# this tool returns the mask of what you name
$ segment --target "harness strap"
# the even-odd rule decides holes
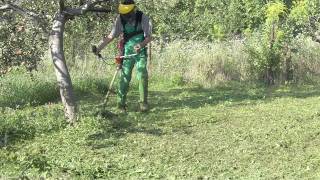
[[[124,45],[127,42],[133,37],[140,34],[143,34],[144,32],[143,30],[139,30],[138,32],[138,25],[141,24],[143,12],[142,11],[138,11],[136,12],[135,25],[135,29],[136,31],[128,34],[124,33],[123,39],[124,37]],[[127,23],[121,15],[120,17],[123,28],[124,31],[125,27],[125,26]]]

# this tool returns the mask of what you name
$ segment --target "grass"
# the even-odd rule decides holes
[[[69,127],[64,120],[61,103],[54,98],[45,103],[46,99],[38,98],[40,103],[33,104],[25,103],[18,107],[11,107],[9,103],[5,103],[8,96],[2,96],[0,133],[0,178],[34,178],[93,179],[97,178],[108,179],[315,179],[320,178],[320,140],[319,87],[314,85],[296,87],[290,86],[267,88],[261,86],[236,83],[228,85],[207,89],[194,85],[176,85],[174,78],[170,81],[152,78],[150,85],[150,100],[151,110],[146,114],[137,112],[138,92],[135,84],[129,94],[129,110],[127,114],[120,114],[115,107],[115,96],[111,97],[111,101],[108,105],[110,112],[102,115],[97,114],[101,110],[95,106],[101,102],[107,83],[102,78],[89,76],[84,80],[77,75],[74,81],[76,93],[80,104],[80,122],[74,127]],[[45,92],[55,86],[53,81],[48,81],[50,87],[45,83],[38,87],[32,88],[23,95],[27,98],[39,89]]]
[[[9,75],[0,78],[0,179],[14,178],[83,179],[316,179],[320,178],[320,161],[319,150],[320,120],[319,103],[320,89],[318,85],[292,85],[268,88],[262,85],[247,83],[231,82],[235,68],[242,72],[244,59],[240,53],[236,53],[231,49],[224,53],[224,45],[211,47],[207,49],[189,45],[184,51],[176,51],[184,45],[178,43],[160,50],[156,54],[150,81],[150,111],[146,113],[137,112],[139,95],[137,83],[133,78],[128,103],[128,114],[122,114],[116,109],[115,94],[110,99],[106,113],[96,106],[102,102],[114,69],[103,64],[87,60],[79,61],[70,68],[75,92],[80,108],[78,125],[70,127],[65,121],[56,83],[52,66],[45,63],[39,67],[39,71],[31,76],[21,69],[14,69]],[[226,76],[221,79],[217,78],[219,74]],[[241,64],[234,66],[234,60]],[[187,51],[188,56],[181,56]],[[215,78],[209,81],[206,77]],[[209,54],[212,50],[216,54]]]

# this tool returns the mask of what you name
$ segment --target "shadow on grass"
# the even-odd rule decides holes
[[[173,111],[185,108],[189,108],[196,109],[207,105],[212,106],[226,102],[231,102],[230,107],[234,106],[247,105],[246,101],[250,101],[250,105],[258,103],[258,101],[271,102],[276,98],[290,97],[295,98],[304,98],[320,96],[320,89],[316,86],[294,87],[273,87],[257,86],[253,87],[247,86],[228,86],[226,87],[211,88],[213,89],[183,87],[174,89],[169,89],[166,91],[150,91],[150,97],[151,109],[149,113],[143,114],[134,113],[125,115],[123,114],[117,114],[106,111],[101,117],[100,121],[101,131],[88,137],[88,145],[94,148],[104,148],[116,145],[118,143],[118,139],[125,136],[129,133],[141,133],[156,136],[161,136],[165,134],[161,128],[163,126],[162,121],[164,122],[168,120]],[[131,91],[128,97],[128,102],[131,107],[138,102],[139,94],[137,91]],[[189,136],[192,133],[188,127],[178,125],[177,127],[174,127],[174,133],[182,133]],[[156,123],[156,127],[152,125]]]
[[[191,88],[171,89],[165,92],[161,91],[150,91],[150,101],[153,105],[158,107],[157,111],[161,112],[162,111],[178,110],[179,109],[188,107],[189,108],[196,109],[208,105],[214,106],[215,105],[226,102],[232,102],[232,106],[236,106],[243,105],[243,101],[251,101],[250,105],[251,104],[255,104],[255,102],[260,101],[270,102],[276,98],[283,98],[287,97],[296,98],[304,98],[315,97],[320,96],[320,87],[316,86],[298,87],[265,87],[262,86],[253,88],[247,87],[223,87],[211,89],[197,88]],[[138,93],[134,93],[135,99],[138,97]]]
[[[127,135],[127,134],[131,134],[138,133],[145,134],[153,136],[162,136],[163,134],[162,129],[158,128],[151,127],[145,124],[140,124],[135,120],[129,118],[133,117],[126,114],[116,114],[109,111],[102,111],[104,112],[99,114],[99,121],[101,130],[98,132],[89,136],[87,140],[88,140],[88,145],[95,149],[105,148],[116,145],[118,143],[118,139]],[[141,114],[141,116],[147,116],[147,114]]]
[[[60,102],[60,97],[59,88],[57,82],[51,81],[50,82],[46,81],[43,82],[39,80],[31,80],[27,79],[26,81],[21,82],[12,80],[7,83],[5,87],[0,87],[0,107],[9,107],[15,109],[19,109],[23,108],[27,106],[32,106],[34,107],[44,105],[49,103],[53,103]],[[97,93],[101,93],[105,94],[107,90],[107,86],[108,82],[103,79],[98,79],[88,78],[83,80],[81,79],[76,79],[73,83],[73,87],[76,98],[78,99],[83,96],[87,95],[91,95]]]
[[[285,87],[273,87],[255,86],[233,85],[231,86],[219,87],[210,89],[200,88],[181,87],[174,89],[169,89],[165,91],[150,91],[151,112],[144,114],[135,113],[127,115],[121,114],[116,114],[109,112],[101,115],[100,121],[101,131],[92,135],[88,138],[89,144],[93,147],[98,148],[107,147],[109,143],[99,142],[96,140],[118,139],[129,133],[141,133],[154,136],[160,136],[164,135],[163,130],[152,125],[152,123],[159,124],[169,118],[170,111],[185,108],[189,108],[196,109],[208,105],[212,106],[226,102],[234,102],[229,106],[236,106],[243,105],[244,101],[251,101],[250,105],[260,101],[271,101],[275,98],[287,97],[298,98],[304,98],[320,96],[320,90],[319,86]],[[42,133],[46,134],[61,129],[59,123],[51,129],[46,129],[46,123],[41,121],[33,123],[44,124],[43,127],[33,125],[29,123],[20,122],[15,119],[10,122],[8,126],[1,129],[0,134],[0,147],[12,145],[21,140],[26,140],[33,139],[37,134]],[[83,109],[83,111],[90,111],[90,106],[94,106],[100,99],[93,95],[95,93],[106,93],[107,82],[100,80],[84,86],[80,84],[75,85],[76,94],[88,105],[89,109]],[[138,91],[132,91],[129,96],[129,100],[131,104],[138,102],[139,96]],[[176,130],[185,133],[186,135],[190,134],[187,127],[177,127]],[[63,114],[62,110],[58,114]],[[117,142],[111,142],[112,145]],[[90,101],[87,99],[94,98]],[[95,89],[92,93],[91,89]]]
[[[64,118],[63,111],[58,108],[60,107],[53,107],[48,111],[49,108],[40,108],[36,110],[32,110],[20,111],[21,110],[13,111],[15,113],[13,114],[10,113],[1,115],[0,118],[3,118],[0,127],[0,148],[6,147],[10,147],[22,141],[31,140],[40,135],[49,134],[57,132],[68,126]]]
[[[23,127],[23,125],[19,125],[17,124],[13,126],[5,128],[0,132],[0,149],[4,147],[10,147],[21,141],[30,140],[34,139],[37,135],[42,134],[48,134],[52,133],[57,132],[64,128],[65,127],[55,126],[51,127],[53,128],[47,129],[42,129],[40,130],[33,126]]]
[[[24,110],[27,107],[35,107],[47,104],[56,103],[60,101],[59,90],[55,82],[44,82],[32,81],[28,80],[29,84],[25,83],[20,84],[15,82],[10,83],[3,92],[3,96],[0,97],[0,114],[0,120],[2,120],[0,127],[0,148],[7,147],[14,145],[18,142],[34,139],[38,134],[49,134],[60,130],[66,126],[64,115],[63,108],[59,108],[49,111],[45,110],[42,112],[41,107],[37,111],[33,112],[36,114],[42,114],[34,117],[33,113]],[[107,83],[100,79],[89,81],[79,80],[81,81],[75,81],[74,90],[76,95],[76,99],[80,99],[78,103],[83,99],[94,96],[96,93],[100,94],[106,92]],[[9,113],[1,112],[2,109],[8,109],[12,108],[13,113]],[[56,120],[48,121],[47,117],[49,118],[56,117]]]

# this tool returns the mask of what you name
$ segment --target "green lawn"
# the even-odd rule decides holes
[[[95,106],[101,102],[102,93],[82,93],[78,96],[80,105],[80,120],[76,127],[70,127],[64,122],[62,106],[59,102],[35,106],[30,105],[19,109],[1,108],[0,140],[1,144],[0,155],[0,172],[2,178],[11,177],[33,177],[86,179],[90,178],[123,179],[302,179],[320,179],[320,87],[314,86],[267,88],[257,86],[235,85],[217,88],[205,89],[190,85],[174,86],[168,84],[152,82],[150,86],[150,98],[151,110],[147,113],[137,113],[138,92],[134,85],[129,95],[129,110],[127,114],[119,114],[115,108],[115,97],[111,97],[111,101],[108,105],[110,112],[103,112]]]

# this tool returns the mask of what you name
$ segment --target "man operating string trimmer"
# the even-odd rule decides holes
[[[137,78],[139,82],[140,104],[140,110],[144,112],[148,110],[148,103],[147,99],[148,95],[148,83],[147,60],[147,51],[146,46],[151,40],[152,29],[152,25],[150,19],[144,14],[136,8],[134,0],[121,0],[119,6],[119,16],[117,17],[112,30],[110,34],[102,40],[102,42],[95,48],[92,49],[96,55],[99,55],[100,51],[115,38],[120,36],[123,38],[122,42],[123,43],[117,46],[122,50],[122,55],[131,57],[129,58],[123,58],[122,65],[122,69],[120,77],[119,89],[118,94],[118,108],[122,111],[126,111],[126,100],[132,73],[133,68],[136,63],[137,74]],[[134,54],[138,54],[134,56],[129,56]]]

